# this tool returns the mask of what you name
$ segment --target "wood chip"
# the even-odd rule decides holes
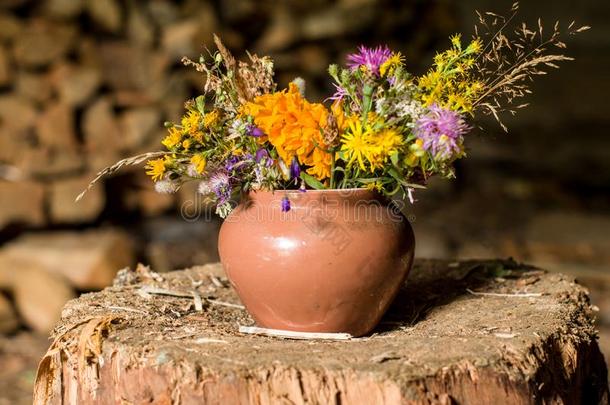
[[[139,291],[147,294],[160,295],[170,296],[184,298],[193,298],[193,294],[189,292],[185,292],[177,291],[151,286],[142,286]]]
[[[203,302],[201,297],[198,292],[194,289],[192,291],[192,295],[194,300],[195,310],[199,312],[202,312],[203,310]]]
[[[201,344],[216,343],[226,344],[230,343],[224,340],[203,337],[195,340],[194,339],[194,343]]]
[[[130,312],[138,313],[148,315],[148,312],[133,308],[124,307],[118,306],[109,306],[108,309],[125,311]]]
[[[245,308],[243,305],[235,304],[230,303],[217,300],[208,298],[205,300],[211,304],[233,308],[240,309],[244,310]]]
[[[264,328],[252,326],[243,326],[239,325],[239,333],[262,335],[289,339],[304,340],[348,340],[352,338],[352,335],[347,333],[325,333],[303,332],[290,331]]]
[[[196,311],[201,312],[203,311],[203,302],[202,298],[198,292],[194,288],[189,292],[176,291],[152,286],[144,286],[137,290],[136,289],[136,293],[141,296],[148,299],[152,295],[160,295],[176,297],[181,298],[189,298],[193,299],[195,308]],[[228,305],[233,305],[235,304],[222,303]]]
[[[393,352],[385,352],[378,355],[374,356],[370,358],[370,361],[374,363],[383,363],[390,360],[397,360],[401,358],[402,357]]]
[[[477,292],[467,288],[466,291],[471,294],[477,296],[482,296],[505,297],[515,297],[519,298],[536,297],[541,297],[543,293],[510,293],[512,294],[504,293],[495,293],[481,292]]]
[[[517,334],[511,333],[494,333],[494,336],[500,338],[504,339],[508,339],[513,338],[517,336]]]
[[[216,287],[220,288],[224,288],[226,287],[224,283],[214,275],[210,275],[209,277],[212,282]]]

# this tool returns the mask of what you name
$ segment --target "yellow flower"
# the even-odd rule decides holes
[[[190,139],[184,139],[186,140],[182,141],[182,148],[186,150],[191,146],[192,142]]]
[[[469,45],[469,49],[472,53],[477,54],[482,51],[482,42],[480,38],[475,38]]]
[[[383,184],[381,182],[377,181],[373,182],[366,185],[366,189],[376,191],[381,192],[383,188]]]
[[[348,163],[348,167],[352,165],[356,160],[362,170],[366,170],[364,159],[369,156],[369,146],[365,140],[362,132],[357,130],[353,131],[346,133],[343,137],[343,143],[341,151],[346,152]]]
[[[205,114],[203,124],[205,128],[210,128],[214,127],[218,124],[220,116],[220,114],[218,110],[213,110]]]
[[[409,154],[405,159],[405,163],[410,167],[414,167],[417,166],[419,158],[413,154]]]
[[[166,159],[162,158],[150,160],[147,163],[145,168],[147,169],[146,174],[151,176],[153,181],[157,181],[161,179],[166,169]]]
[[[162,144],[168,149],[171,149],[180,143],[182,139],[182,135],[180,131],[176,128],[175,127],[171,127],[170,129],[169,127],[169,135],[168,135],[162,140]]]
[[[323,129],[327,124],[328,112],[322,104],[309,102],[302,97],[296,85],[292,82],[287,90],[259,96],[252,102],[245,104],[240,111],[242,114],[252,116],[257,127],[263,130],[268,140],[277,150],[279,155],[285,163],[289,164],[295,155],[301,164],[308,166],[307,173],[322,181],[330,176],[331,154],[326,151],[327,147],[322,134]]]
[[[396,153],[402,144],[403,143],[403,139],[400,133],[396,130],[392,128],[388,128],[390,129],[385,129],[379,132],[376,136],[380,149],[380,158],[384,160],[391,156],[392,154]]]
[[[458,50],[461,50],[462,46],[461,45],[461,34],[456,34],[452,36],[451,35],[450,39],[453,46],[455,48]]]
[[[480,39],[476,38],[464,49],[459,34],[451,37],[452,48],[435,56],[434,61],[434,68],[418,79],[417,83],[421,93],[421,101],[427,106],[434,104],[459,112],[472,113],[474,103],[484,89],[482,83],[474,79],[472,72],[475,62],[474,55],[481,53],[482,45]]]
[[[198,174],[202,174],[205,170],[207,164],[207,160],[204,156],[200,154],[195,154],[197,155],[193,155],[190,161],[193,165]]]
[[[181,120],[181,124],[184,130],[185,131],[190,134],[193,135],[200,131],[199,126],[201,115],[198,111],[194,110],[190,110],[187,115],[183,116]]]
[[[371,131],[367,128],[363,127],[359,116],[353,115],[348,120],[348,129],[342,138],[342,144],[341,151],[346,152],[347,161],[347,165],[350,166],[356,162],[362,170],[366,170],[366,162],[367,160],[372,167],[378,148],[370,143]]]
[[[381,76],[386,76],[386,72],[389,75],[393,74],[397,67],[402,65],[404,59],[400,52],[396,52],[389,58],[380,66],[379,71]]]
[[[367,170],[367,165],[371,172],[382,167],[394,153],[398,151],[403,142],[402,136],[396,129],[390,128],[381,129],[378,133],[374,130],[375,126],[382,125],[381,119],[376,116],[369,116],[368,123],[364,127],[358,116],[351,116],[348,120],[348,128],[342,139],[342,146],[341,150],[346,154],[348,167],[356,162],[361,170]]]
[[[478,94],[484,89],[484,85],[482,82],[478,81],[475,81],[471,83],[470,89],[473,93]]]
[[[414,143],[409,146],[409,152],[405,160],[406,164],[411,167],[415,167],[418,163],[420,158],[425,155],[425,151],[423,148],[423,142],[421,139],[417,139]]]

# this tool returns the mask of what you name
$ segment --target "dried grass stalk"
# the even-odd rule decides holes
[[[95,178],[90,182],[85,190],[84,190],[76,197],[75,202],[80,201],[84,196],[100,179],[104,177],[112,174],[118,171],[122,168],[126,166],[131,166],[140,164],[146,160],[157,157],[164,156],[168,152],[159,151],[157,152],[151,152],[142,154],[135,156],[129,157],[119,161],[112,165],[105,168],[98,172]]]
[[[223,95],[222,99],[216,98],[216,105],[222,105],[225,110],[236,112],[239,107],[260,95],[275,92],[276,85],[273,79],[274,69],[272,60],[268,57],[261,57],[248,53],[248,61],[238,61],[224,45],[218,36],[214,35],[214,41],[218,51],[217,55],[207,50],[214,63],[207,66],[202,57],[198,63],[184,57],[182,61],[184,65],[193,67],[198,71],[206,74],[206,80],[204,88],[206,94]],[[226,76],[225,72],[233,72]],[[216,63],[220,60],[222,64]]]
[[[516,102],[532,92],[530,87],[534,77],[547,74],[548,70],[559,68],[558,62],[569,61],[574,59],[554,50],[565,49],[567,45],[560,39],[564,34],[560,29],[560,22],[556,22],[549,34],[545,35],[542,21],[538,19],[536,28],[530,28],[525,22],[511,29],[511,25],[519,10],[519,2],[514,2],[511,8],[511,13],[508,18],[491,12],[477,13],[479,22],[475,25],[475,34],[487,44],[475,62],[474,70],[485,89],[474,103],[474,107],[488,115],[492,115],[500,124],[505,131],[508,130],[499,117],[502,112],[514,113],[529,104]],[[590,29],[587,25],[576,28],[573,21],[566,30],[567,35],[574,35]],[[511,31],[510,37],[505,33]]]

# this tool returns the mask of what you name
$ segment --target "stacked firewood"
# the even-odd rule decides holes
[[[103,213],[109,198],[119,198],[131,208],[154,214],[172,207],[173,199],[141,191],[150,186],[137,176],[125,196],[108,196],[102,186],[97,188],[77,206],[72,200],[98,170],[125,156],[144,151],[156,150],[163,131],[162,122],[179,118],[185,100],[199,92],[203,83],[201,75],[179,65],[182,54],[197,58],[216,31],[239,55],[246,49],[272,54],[276,61],[279,83],[284,84],[298,75],[310,79],[309,96],[319,98],[327,89],[317,88],[317,79],[325,75],[326,66],[366,38],[367,42],[383,42],[396,28],[408,28],[418,8],[401,6],[399,12],[390,5],[379,7],[384,1],[368,0],[318,1],[313,4],[265,2],[250,0],[213,2],[209,1],[190,1],[48,0],[44,1],[9,0],[0,2],[0,228],[10,223],[22,223],[38,227],[56,223],[69,224],[92,222]],[[441,6],[426,6],[418,18],[433,12],[440,15],[437,24],[451,21],[449,17],[444,20]]]
[[[62,308],[68,300],[75,297],[77,292],[97,290],[110,285],[118,269],[134,264],[133,245],[125,234],[115,229],[102,229],[83,232],[49,232],[24,235],[7,244],[0,249],[0,289],[5,291],[14,300],[11,304],[6,295],[0,294],[0,333],[9,333],[15,330],[22,324],[42,333],[48,333],[60,315]]]
[[[179,210],[193,198],[194,188],[183,189],[176,197],[156,194],[140,169],[131,169],[91,190],[79,204],[73,201],[100,169],[124,157],[146,151],[158,150],[164,132],[163,121],[179,119],[185,100],[202,92],[203,76],[180,64],[182,55],[197,59],[216,32],[238,56],[248,49],[261,54],[271,54],[276,63],[277,79],[281,87],[298,75],[308,80],[308,97],[319,100],[332,89],[319,88],[327,66],[361,43],[378,44],[392,37],[403,42],[389,44],[398,49],[409,41],[416,47],[408,51],[414,60],[419,48],[430,42],[428,35],[445,36],[454,20],[446,5],[399,4],[383,0],[355,0],[300,2],[281,2],[246,0],[201,1],[189,0],[1,0],[0,5],[0,244],[0,313],[0,331],[12,331],[21,323],[46,332],[58,317],[62,304],[77,292],[102,288],[109,284],[116,269],[134,264],[134,250],[128,237],[119,231],[82,231],[109,222],[122,225],[126,217],[132,225],[142,218]],[[167,260],[167,244],[151,243],[138,249],[146,252],[143,260],[154,265],[156,269],[191,264]],[[434,15],[429,27],[407,41],[408,27],[426,16]]]

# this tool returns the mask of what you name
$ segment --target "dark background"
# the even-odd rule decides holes
[[[451,33],[471,35],[475,9],[508,12],[510,1],[437,1],[341,0],[280,1],[230,0],[220,1],[0,0],[0,331],[0,403],[27,403],[34,365],[47,343],[43,337],[55,320],[64,301],[79,292],[101,288],[111,282],[115,269],[142,261],[160,272],[216,260],[216,235],[219,219],[188,221],[181,217],[199,207],[191,186],[172,197],[157,195],[141,169],[128,169],[98,185],[79,205],[72,202],[100,168],[132,154],[159,149],[165,120],[178,120],[185,100],[202,92],[203,77],[180,64],[181,55],[197,58],[215,31],[238,56],[247,49],[274,57],[280,88],[299,75],[307,80],[307,98],[321,102],[332,90],[325,71],[329,63],[339,63],[359,45],[386,44],[403,53],[414,74],[424,73],[436,51],[446,49]],[[608,97],[610,93],[610,1],[572,1],[530,0],[521,2],[521,18],[534,26],[539,15],[549,31],[556,19],[594,27],[590,31],[569,39],[567,54],[577,58],[536,81],[530,107],[513,118],[505,117],[511,133],[505,134],[494,122],[484,118],[478,123],[484,128],[467,135],[468,158],[459,162],[456,181],[434,180],[429,190],[417,193],[418,203],[408,209],[416,231],[419,257],[445,258],[512,257],[555,271],[569,272],[592,289],[593,302],[600,308],[599,319],[603,344],[608,354],[610,329],[610,120]]]

